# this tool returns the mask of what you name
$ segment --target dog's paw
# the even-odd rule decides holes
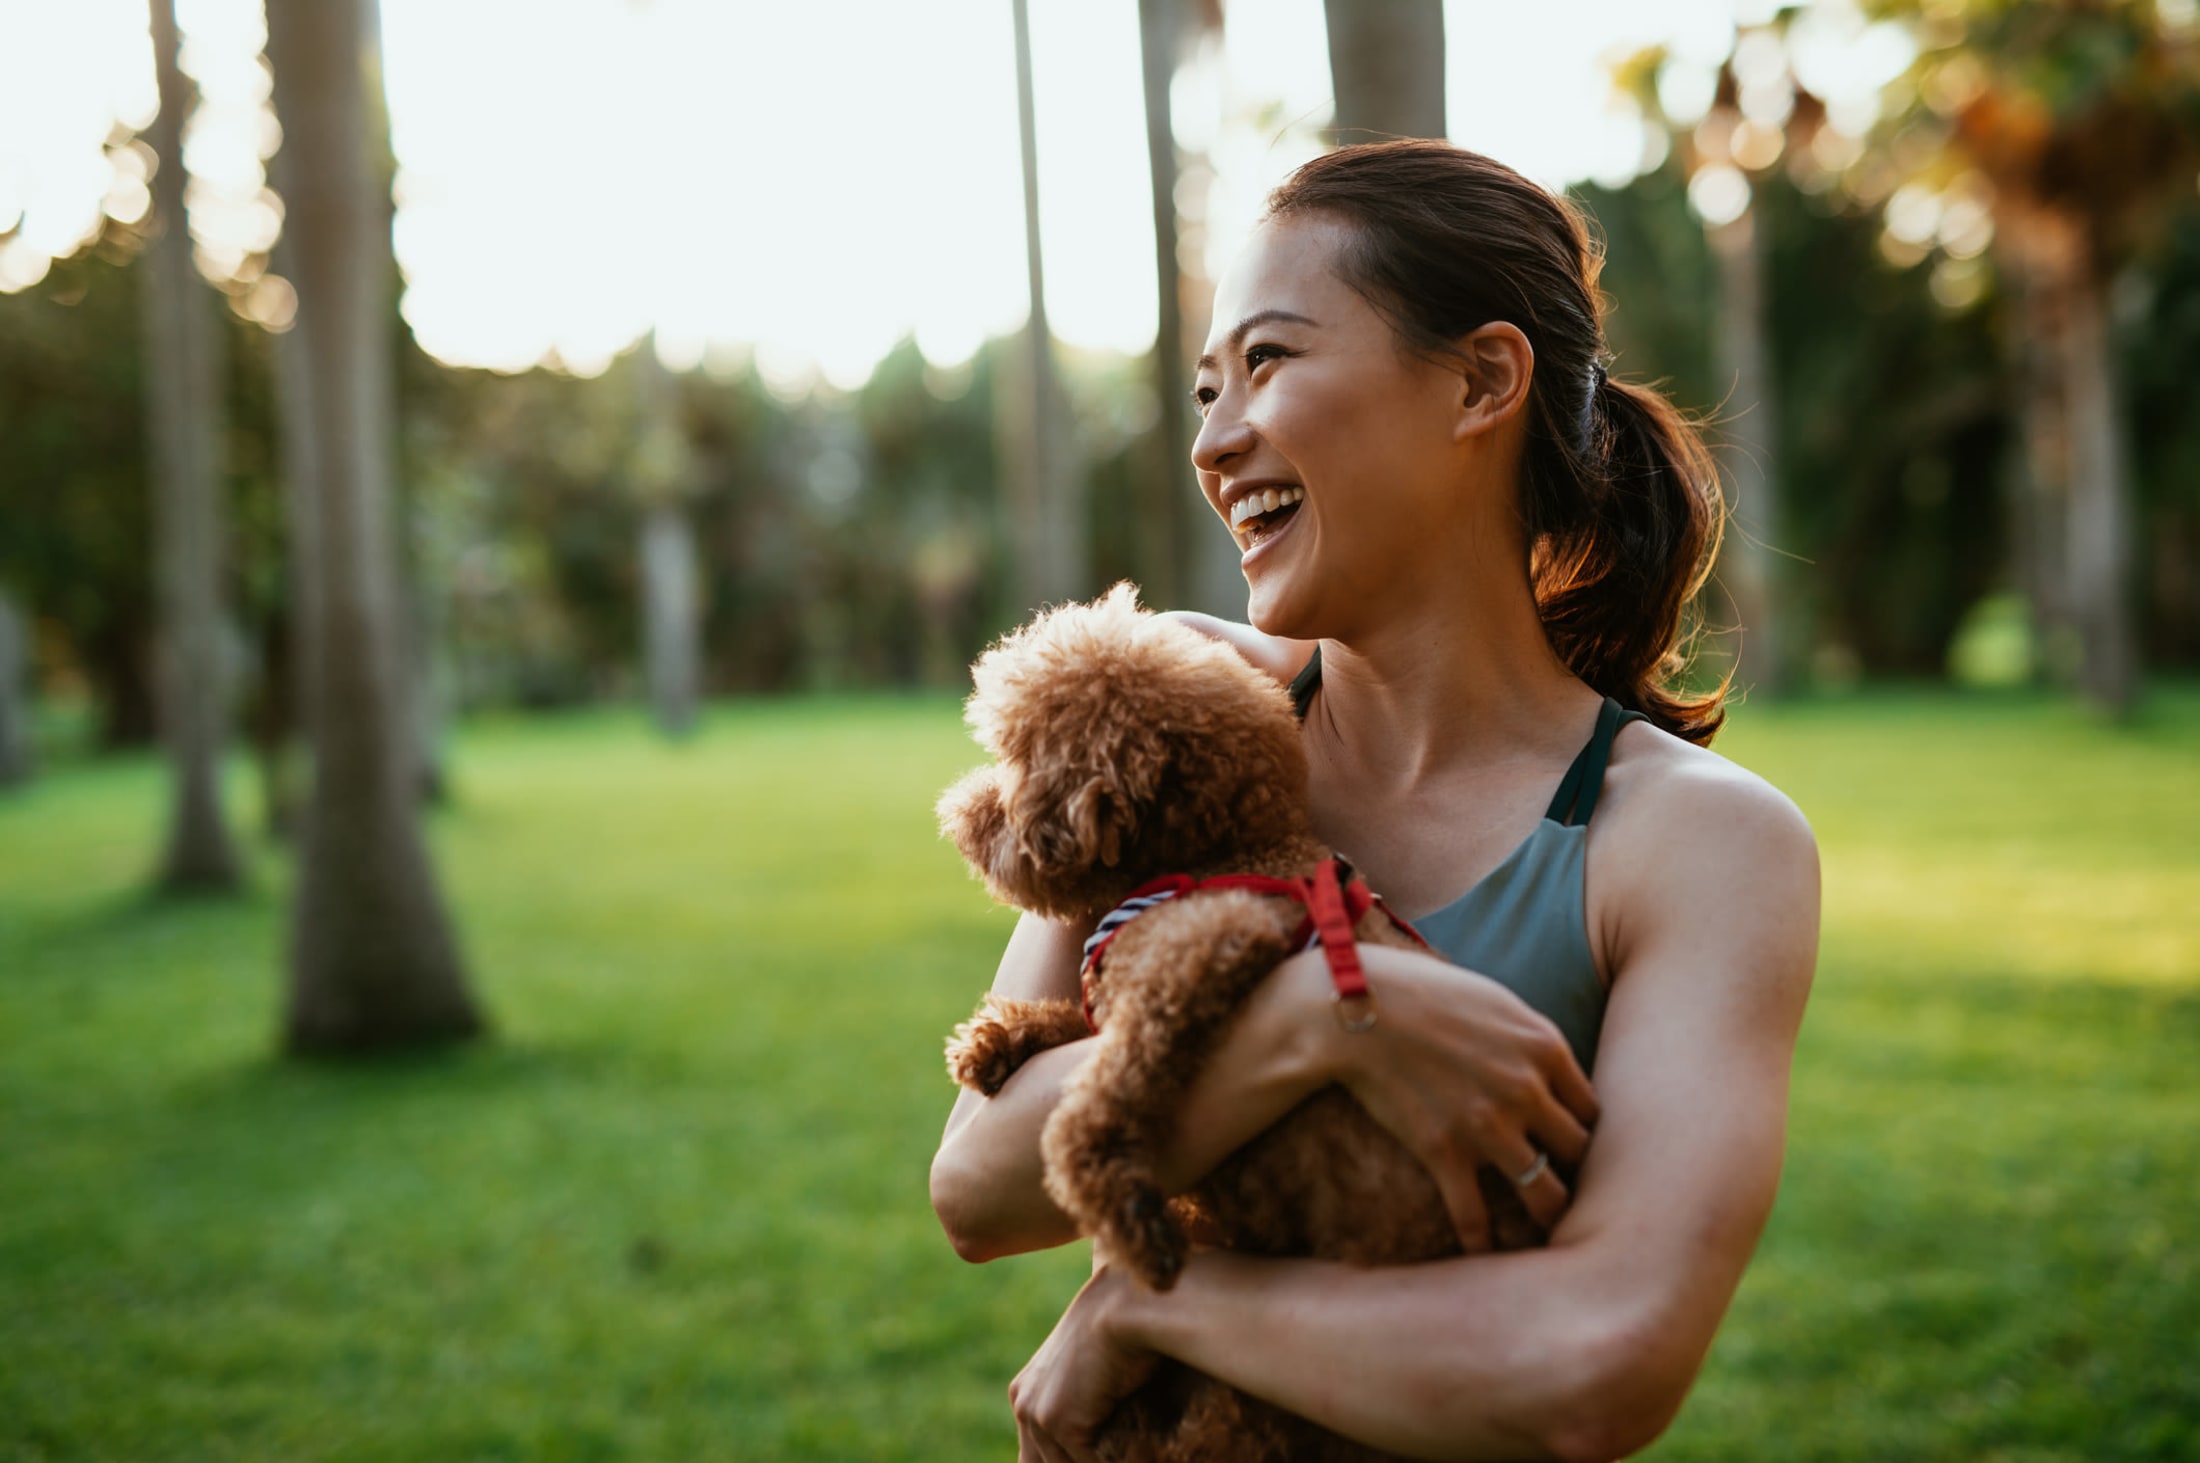
[[[996,1094],[1021,1063],[1005,1027],[987,1011],[957,1026],[946,1047],[947,1071],[960,1086],[989,1097]]]

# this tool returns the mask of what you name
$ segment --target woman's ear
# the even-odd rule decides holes
[[[1455,439],[1479,435],[1516,416],[1525,405],[1534,370],[1534,350],[1523,332],[1510,322],[1496,321],[1480,327],[1460,339],[1458,412],[1455,422]]]

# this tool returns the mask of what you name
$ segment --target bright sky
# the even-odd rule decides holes
[[[928,359],[950,365],[1023,320],[1026,297],[1010,0],[383,0],[382,29],[397,178],[396,250],[407,281],[402,307],[423,346],[447,362],[517,370],[548,359],[589,374],[652,328],[675,367],[750,351],[775,382],[858,384],[895,341],[912,332]],[[1607,59],[1658,40],[1672,46],[1697,79],[1732,48],[1735,22],[1765,19],[1764,0],[1446,0],[1451,137],[1550,184],[1630,178],[1647,155],[1641,118],[1609,94]],[[1048,307],[1055,334],[1074,345],[1136,353],[1151,348],[1156,314],[1135,3],[1031,0]],[[146,208],[143,154],[106,144],[149,122],[155,103],[143,0],[0,0],[0,290],[24,289],[95,233],[102,213],[133,220]],[[1212,160],[1206,252],[1212,273],[1232,257],[1268,188],[1315,150],[1331,108],[1321,0],[1232,0],[1224,40],[1178,79],[1178,141]],[[261,163],[280,135],[266,115],[260,0],[179,0],[187,57],[206,99],[185,146],[202,270],[231,278],[280,226]],[[263,318],[280,318],[286,303],[266,290],[247,298]]]

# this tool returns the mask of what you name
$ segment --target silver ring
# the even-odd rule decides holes
[[[1538,1152],[1536,1159],[1523,1173],[1513,1179],[1515,1186],[1524,1189],[1540,1178],[1548,1167],[1549,1157],[1548,1152]]]

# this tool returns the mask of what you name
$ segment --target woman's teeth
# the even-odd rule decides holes
[[[1300,486],[1254,490],[1232,505],[1230,523],[1233,530],[1244,530],[1249,520],[1261,514],[1300,502],[1304,496],[1304,490]]]

